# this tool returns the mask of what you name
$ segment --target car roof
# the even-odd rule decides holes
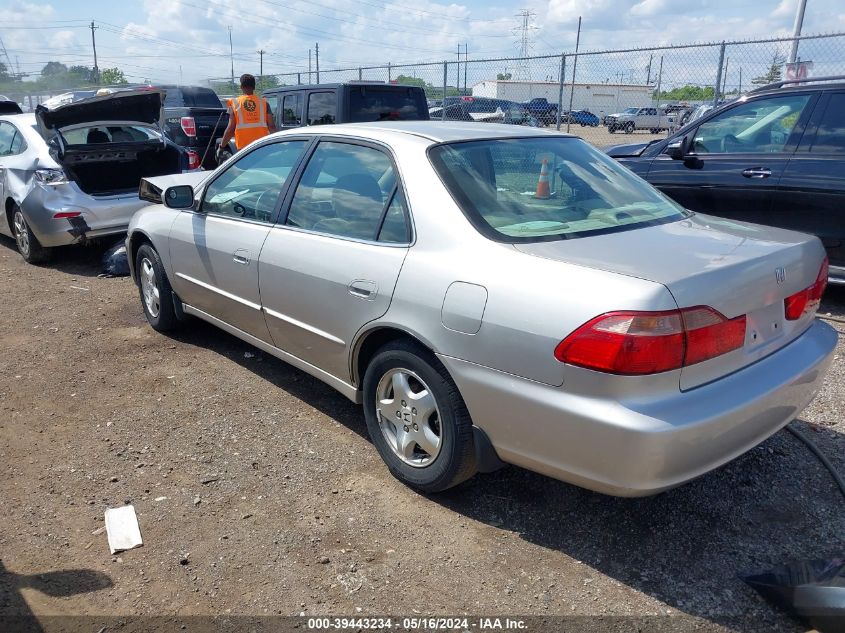
[[[34,113],[30,112],[23,113],[0,115],[0,120],[7,120],[10,122],[16,123],[23,126],[31,125],[32,126],[36,125],[37,121]]]
[[[366,136],[372,134],[383,138],[390,135],[420,137],[436,143],[486,139],[528,137],[541,137],[550,135],[572,137],[576,136],[545,129],[507,124],[430,120],[420,121],[381,122],[340,124],[291,129],[290,133],[317,133],[328,135]]]
[[[370,82],[364,81],[349,81],[351,82],[311,84],[304,84],[281,86],[266,89],[262,91],[262,94],[274,93],[284,91],[288,91],[310,89],[333,89],[345,86],[354,87],[395,88],[393,89],[421,88],[419,86],[404,84],[397,84],[374,81]]]

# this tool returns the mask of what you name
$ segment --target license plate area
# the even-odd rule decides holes
[[[755,310],[747,314],[747,320],[745,348],[748,353],[756,352],[775,343],[786,336],[784,321],[783,302],[777,302],[763,308]]]

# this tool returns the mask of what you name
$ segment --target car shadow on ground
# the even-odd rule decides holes
[[[841,557],[845,530],[845,504],[830,475],[795,437],[783,430],[759,446],[724,467],[676,489],[652,497],[628,499],[600,495],[517,468],[509,468],[479,477],[431,499],[454,511],[515,534],[527,541],[565,554],[583,563],[584,581],[598,573],[670,605],[674,613],[687,614],[738,630],[807,630],[769,607],[741,579],[742,575],[761,572],[784,562]],[[795,422],[842,470],[845,435],[829,429],[800,422]]]
[[[737,630],[798,631],[801,627],[772,609],[739,579],[741,574],[756,573],[788,561],[842,556],[842,535],[845,531],[845,507],[828,473],[796,438],[783,431],[728,465],[679,488],[649,498],[627,499],[604,496],[515,467],[476,477],[448,492],[430,496],[430,500],[464,516],[515,534],[526,541],[566,555],[582,563],[584,581],[599,574],[660,600],[679,614],[686,614]],[[170,335],[175,340],[215,351],[364,437],[368,436],[361,408],[318,380],[197,319],[189,327]],[[828,428],[797,423],[843,469],[845,436]]]
[[[116,237],[85,245],[76,245],[60,247],[53,250],[50,260],[36,265],[79,277],[96,277],[103,273],[102,259],[105,252],[123,238]],[[20,257],[17,250],[15,240],[6,236],[0,236],[0,249],[8,249],[13,256]]]
[[[15,573],[7,569],[0,559],[0,629],[5,631],[38,632],[44,630],[26,601],[21,590],[26,588],[36,590],[47,596],[59,598],[111,588],[113,583],[110,577],[102,572],[86,569],[73,569],[47,572],[29,575]]]

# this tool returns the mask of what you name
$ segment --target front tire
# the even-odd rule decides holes
[[[412,342],[397,342],[384,347],[376,353],[366,369],[363,384],[364,411],[370,437],[393,476],[407,485],[427,493],[440,492],[461,483],[476,473],[476,463],[471,419],[457,387],[442,365],[431,352]]]
[[[175,329],[180,325],[174,306],[174,295],[160,258],[155,249],[149,244],[143,244],[139,249],[136,256],[136,270],[141,301],[145,316],[150,324],[156,331],[163,332]]]
[[[20,208],[16,204],[12,211],[12,229],[15,239],[17,248],[22,257],[27,263],[34,264],[47,261],[51,255],[51,250],[43,247],[31,230]]]
[[[624,131],[626,134],[630,134],[634,132],[635,127],[633,122],[629,122],[624,126]]]

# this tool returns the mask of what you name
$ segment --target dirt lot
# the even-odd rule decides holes
[[[659,616],[671,631],[690,621],[704,630],[737,630],[798,631],[801,627],[769,607],[737,577],[794,559],[842,556],[845,507],[827,472],[795,438],[783,431],[733,463],[686,486],[652,498],[625,500],[598,495],[514,467],[478,477],[447,493],[427,499],[391,479],[367,438],[360,409],[321,383],[200,321],[174,337],[159,335],[145,324],[135,288],[129,278],[99,279],[98,249],[68,249],[60,262],[43,267],[27,266],[4,237],[0,242],[0,339],[0,492],[3,526],[0,536],[0,613],[161,615],[172,616],[239,614],[417,615],[422,614]],[[845,344],[841,344],[824,389],[799,423],[845,471]],[[103,522],[104,509],[130,502],[136,506],[145,547],[110,556],[105,534],[91,535]],[[830,293],[822,311],[845,317],[845,293]]]

